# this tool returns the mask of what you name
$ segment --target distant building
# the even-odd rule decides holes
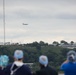
[[[0,42],[0,45],[19,45],[19,43],[13,43],[7,42],[3,43],[5,42]]]
[[[59,46],[65,48],[72,49],[76,48],[76,43],[72,44],[74,45],[68,44],[69,45],[64,44],[60,44]]]
[[[5,42],[5,45],[10,45],[10,42]]]

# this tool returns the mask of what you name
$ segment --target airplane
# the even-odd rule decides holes
[[[29,25],[24,23],[23,23],[22,25]]]

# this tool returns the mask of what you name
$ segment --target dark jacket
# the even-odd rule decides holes
[[[31,72],[29,68],[27,67],[29,66],[23,65],[18,69],[17,70],[14,74],[17,75],[31,75]],[[13,64],[8,65],[4,70],[4,71],[6,75],[10,75],[11,71],[10,69],[12,65]],[[15,64],[13,70],[17,68],[17,66]]]
[[[0,66],[0,75],[5,75],[4,72]]]
[[[58,75],[57,71],[54,69],[48,66],[43,68],[42,68],[38,71],[36,71],[36,75]]]

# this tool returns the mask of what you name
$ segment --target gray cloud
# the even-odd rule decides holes
[[[65,13],[61,14],[60,14],[56,16],[56,18],[63,19],[76,19],[76,13],[75,15],[73,14],[68,14],[70,13],[66,14],[68,13],[64,14]]]
[[[76,7],[76,0],[7,0],[7,1],[5,0],[5,10],[6,18],[5,16],[6,22],[6,40],[9,41],[12,39],[14,41],[12,42],[19,41],[25,42],[27,39],[27,42],[35,41],[38,40],[36,41],[42,40],[50,42],[55,40],[59,40],[63,39],[68,40],[68,41],[73,39],[76,40],[75,38],[76,32],[76,9],[75,11]],[[3,21],[2,13],[3,15],[2,4],[2,0],[0,0],[0,27],[2,30],[0,32],[0,37],[3,37],[3,30],[2,26],[3,22],[2,19]],[[23,26],[22,23],[27,23],[30,25],[26,26]]]
[[[36,1],[38,0],[31,0],[33,1],[29,0],[28,1],[26,0],[25,1],[23,0],[24,1],[18,0],[19,1],[15,0],[15,2],[13,1],[9,1],[8,3],[8,0],[6,2],[6,16],[8,20],[8,16],[10,19],[10,17],[15,18],[21,18],[19,19],[24,18],[56,18],[54,17],[59,18],[64,18],[68,19],[70,15],[71,15],[70,19],[71,17],[75,19],[75,18],[72,14],[76,13],[75,9],[73,8],[76,8],[75,1],[76,0],[73,1],[69,0],[65,1],[65,0],[64,1],[60,0],[44,0],[44,3],[43,0],[39,1],[41,0]],[[63,16],[69,16],[67,18]],[[8,6],[11,5],[10,7]],[[69,15],[67,14],[70,13]],[[59,15],[60,14],[62,15]]]

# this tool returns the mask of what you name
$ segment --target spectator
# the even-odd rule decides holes
[[[63,63],[61,66],[61,70],[63,70],[65,75],[76,75],[76,62],[75,64],[76,56],[76,52],[74,51],[69,51],[67,54],[67,60],[64,62]]]
[[[29,66],[24,65],[23,60],[23,51],[21,50],[16,50],[14,53],[14,62],[13,63],[8,65],[4,70],[6,75],[31,75],[31,72],[29,68],[27,67]]]
[[[37,72],[33,75],[58,75],[57,71],[51,67],[48,66],[48,60],[47,56],[43,55],[42,54],[39,58],[40,70],[36,71]]]
[[[4,72],[4,70],[3,70],[7,65],[9,61],[9,57],[6,55],[1,55],[0,58],[0,75],[5,75]]]

